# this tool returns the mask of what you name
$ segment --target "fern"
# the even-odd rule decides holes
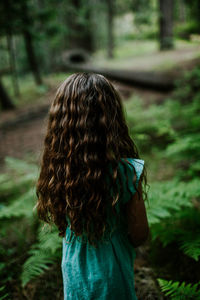
[[[164,182],[152,183],[151,188],[149,192],[149,204],[150,202],[149,208],[147,205],[147,210],[148,218],[150,225],[157,224],[155,223],[160,223],[161,220],[172,216],[175,212],[179,211],[184,207],[188,207],[188,208],[193,206],[192,199],[196,197],[200,196],[200,189],[199,180],[195,179],[189,182],[181,182],[176,179]]]
[[[38,172],[37,167],[32,164],[25,163],[24,161],[17,159],[12,158],[7,156],[5,160],[8,170],[6,174],[1,174],[0,177],[0,192],[1,200],[6,199],[6,203],[13,202],[13,199],[27,192],[27,190],[32,189],[35,184]]]
[[[176,222],[170,224],[170,219],[169,222],[164,222],[160,224],[156,224],[151,228],[152,234],[152,240],[155,240],[157,237],[161,241],[164,247],[173,242],[176,242],[179,249],[184,252],[183,253],[197,261],[199,260],[200,254],[200,231],[198,231],[194,232],[189,229],[190,230],[185,230],[176,224]]]
[[[5,286],[1,286],[0,288],[0,292],[4,294],[1,296],[0,294],[0,300],[3,300],[8,299],[9,294],[4,291],[5,290]]]
[[[0,209],[0,219],[4,218],[19,217],[25,216],[29,218],[33,217],[33,212],[34,204],[36,200],[35,191],[35,189],[31,187],[23,194],[19,196],[10,203],[12,204],[5,206],[7,205],[2,205]]]
[[[135,97],[132,98],[124,104],[125,106],[126,118],[129,126],[129,130],[130,134],[133,139],[143,150],[148,152],[152,149],[152,145],[157,145],[160,149],[164,145],[169,143],[173,139],[174,131],[170,123],[170,119],[166,118],[166,114],[168,115],[171,111],[165,107],[156,105],[152,105],[146,110],[144,109],[142,99]],[[142,118],[143,122],[140,122]]]
[[[197,283],[192,286],[192,284],[191,283],[187,284],[184,282],[181,283],[177,281],[175,282],[171,281],[173,280],[168,281],[163,279],[157,278],[159,279],[157,279],[162,291],[165,295],[170,297],[170,299],[175,300],[188,300],[190,299],[195,300],[199,300],[200,298],[200,292],[199,288],[200,286],[200,282]]]
[[[183,160],[183,158],[188,159],[189,156],[190,158],[190,154],[198,154],[200,149],[200,134],[198,133],[190,133],[190,134],[184,137],[184,140],[182,136],[178,137],[177,138],[175,142],[168,146],[166,153],[167,156],[170,157],[174,157],[174,159],[180,161],[180,156]]]
[[[33,211],[36,201],[35,182],[38,171],[38,167],[20,160],[7,157],[6,162],[8,169],[8,173],[0,175],[0,193],[1,197],[6,197],[8,205],[2,204],[0,208],[0,219],[9,221],[9,219],[25,217],[29,220],[32,220],[34,216]],[[51,231],[44,230],[40,225],[37,235],[38,242],[32,246],[28,253],[29,257],[25,262],[22,268],[21,280],[23,287],[31,280],[42,274],[57,260],[61,257],[62,240],[58,235],[57,227],[53,226]]]
[[[40,227],[38,235],[39,244],[39,248],[42,249],[48,249],[48,251],[52,253],[53,256],[58,251],[59,251],[61,247],[61,238],[59,237],[57,228],[54,226],[53,226],[51,231],[48,230],[50,229],[45,229],[45,227]],[[49,225],[46,225],[46,227],[49,227]]]
[[[29,252],[29,258],[28,258],[23,266],[23,270],[21,276],[22,286],[25,286],[30,280],[34,279],[45,272],[53,263],[61,257],[62,241],[62,239],[58,236],[58,232],[55,226],[53,228],[52,226],[52,231],[45,231],[41,226],[39,229],[38,235],[39,239],[38,243],[32,246],[31,250]]]
[[[27,260],[23,266],[23,271],[21,277],[22,285],[23,287],[31,280],[42,274],[46,270],[48,269],[50,265],[52,265],[55,261],[56,257],[51,255],[49,255],[48,251],[35,247],[35,249],[33,249],[29,252],[30,256]]]
[[[184,232],[184,234],[180,235],[178,239],[180,244],[180,249],[187,255],[197,261],[199,260],[200,254],[200,231],[195,232],[195,233],[188,231],[189,232]]]
[[[2,198],[6,196],[6,205],[1,203],[0,212],[0,219],[4,218],[19,217],[25,216],[30,219],[33,215],[33,208],[36,201],[35,186],[35,182],[37,177],[38,169],[36,165],[25,162],[21,160],[9,157],[6,157],[5,161],[8,169],[8,174],[0,174],[0,194]]]
[[[38,170],[38,166],[35,164],[29,163],[23,160],[17,159],[12,157],[8,157],[8,155],[5,159],[6,166],[12,170],[15,170],[18,174],[22,174],[26,173],[31,174],[35,177],[36,174],[37,176]]]
[[[173,215],[173,220],[171,217],[164,219],[159,223],[152,224],[151,228],[152,238],[153,241],[158,238],[162,243],[164,247],[173,242],[177,243],[177,247],[185,254],[198,262],[200,255],[200,230],[197,228],[200,228],[200,212],[192,207],[190,208],[184,208],[179,211],[176,211]]]

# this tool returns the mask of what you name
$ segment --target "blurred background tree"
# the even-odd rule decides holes
[[[173,38],[173,0],[161,0],[159,1],[160,7],[160,49],[162,50],[171,49],[174,47]]]

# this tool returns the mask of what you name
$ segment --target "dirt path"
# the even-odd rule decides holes
[[[200,43],[195,43],[197,44],[181,46],[181,48],[177,46],[175,49],[168,51],[159,51],[159,48],[152,53],[134,56],[125,58],[117,59],[110,60],[106,59],[103,60],[94,58],[94,64],[97,66],[105,67],[113,69],[117,69],[123,67],[124,70],[139,71],[158,71],[168,70],[172,68],[175,69],[177,65],[179,67],[186,64],[190,64],[191,61],[200,57]],[[137,42],[134,46],[137,47]]]

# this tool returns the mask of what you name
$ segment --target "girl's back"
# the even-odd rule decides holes
[[[77,240],[74,236],[70,243],[70,240],[71,231],[69,227],[66,232],[66,236],[63,240],[62,273],[63,273],[64,291],[65,299],[127,299],[137,299],[135,294],[133,265],[135,257],[135,250],[128,239],[128,232],[126,226],[123,221],[123,217],[124,211],[123,206],[130,198],[128,190],[124,189],[124,195],[121,195],[117,204],[117,208],[122,220],[121,225],[115,225],[115,217],[111,215],[111,223],[113,227],[113,232],[109,233],[103,242],[100,243],[96,249],[89,244],[86,240]],[[136,159],[128,159],[129,162],[135,167],[138,179],[142,173],[144,160]],[[134,173],[130,166],[126,164],[127,169],[129,186],[133,195],[135,191],[133,184],[132,185]],[[123,172],[123,185],[125,188],[126,179],[123,167],[120,163],[120,171]]]
[[[148,225],[142,195],[141,182],[145,179],[144,166],[144,161],[140,159],[136,148],[128,133],[128,129],[124,119],[122,108],[119,96],[109,81],[103,75],[83,73],[79,73],[70,76],[59,88],[50,110],[48,128],[40,176],[37,187],[38,202],[37,206],[39,217],[47,222],[53,222],[57,225],[60,234],[63,238],[62,270],[64,291],[64,299],[125,299],[137,299],[134,286],[134,275],[133,266],[135,255],[134,247],[139,239],[140,244],[148,235]]]

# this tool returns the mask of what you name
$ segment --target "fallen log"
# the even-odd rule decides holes
[[[143,88],[161,91],[171,91],[174,87],[174,77],[166,73],[151,71],[135,71],[115,69],[111,69],[98,67],[87,64],[66,64],[64,63],[61,68],[61,71],[68,72],[70,71],[75,72],[92,72],[101,74],[109,78],[109,79],[116,80],[129,85]]]

